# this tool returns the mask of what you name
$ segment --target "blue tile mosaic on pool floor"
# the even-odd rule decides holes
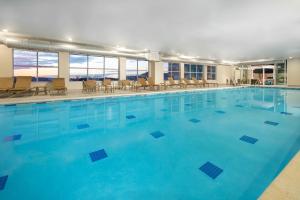
[[[199,123],[201,121],[198,119],[193,118],[193,119],[188,120],[193,123]]]
[[[156,139],[161,137],[165,135],[160,131],[155,131],[149,134],[152,135],[155,139],[156,137]]]
[[[215,165],[210,162],[206,162],[206,163],[202,165],[199,169],[200,170],[207,175],[213,179],[217,178],[223,171],[224,170]]]
[[[108,157],[108,156],[104,149],[103,149],[89,153],[91,161],[93,162],[104,159],[104,158]]]
[[[77,124],[77,129],[83,129],[91,127],[88,125],[90,124],[79,124],[78,126]]]
[[[184,105],[186,106],[192,106],[192,104],[188,103],[186,104]]]
[[[227,112],[220,110],[218,110],[214,112],[217,112],[215,113],[221,114],[225,114]]]
[[[0,190],[3,190],[5,187],[8,177],[7,175],[5,176],[1,176],[0,179]]]
[[[281,114],[288,115],[292,115],[292,113],[286,112],[280,112]]]
[[[20,140],[22,136],[21,134],[17,134],[9,136],[8,136],[4,138],[4,141],[8,142],[9,141],[13,141]]]
[[[165,112],[169,110],[166,109],[162,109],[159,111]]]
[[[258,140],[259,139],[255,138],[245,135],[243,135],[240,139],[240,140],[251,144],[255,144]]]
[[[129,119],[133,119],[137,117],[133,115],[132,115],[127,115],[126,118]]]
[[[279,123],[278,122],[268,121],[263,122],[268,125],[277,126]]]

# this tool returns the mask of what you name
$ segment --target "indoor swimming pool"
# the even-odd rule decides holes
[[[143,95],[127,97],[101,98],[32,103],[0,105],[0,153],[0,199],[38,199],[42,200],[58,199],[194,199],[257,199],[300,148],[300,89],[245,88]]]

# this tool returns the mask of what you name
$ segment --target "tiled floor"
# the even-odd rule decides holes
[[[263,200],[295,200],[299,200],[300,198],[300,150],[283,170],[274,180],[261,196],[260,199]]]
[[[160,93],[173,92],[184,91],[201,90],[220,89],[231,88],[233,87],[224,85],[217,88],[210,87],[208,88],[197,88],[191,87],[184,89],[171,88],[166,90],[155,91],[143,90],[137,91],[137,92],[129,90],[117,90],[113,93],[105,93],[102,91],[98,92],[86,93],[82,93],[82,91],[78,89],[79,90],[69,90],[66,95],[58,95],[54,96],[46,95],[30,96],[26,97],[4,98],[0,98],[0,105],[3,104],[25,103],[30,102],[50,101],[55,100],[61,100],[86,98],[95,97],[102,97],[132,95],[136,95],[140,94],[140,95],[152,93]]]

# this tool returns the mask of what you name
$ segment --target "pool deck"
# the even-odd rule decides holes
[[[262,200],[294,200],[300,200],[300,150],[294,157],[282,171],[273,181],[260,197],[259,199]]]
[[[6,98],[0,98],[0,105],[6,104],[29,103],[48,101],[63,100],[77,99],[98,98],[116,97],[127,96],[145,95],[156,94],[173,93],[182,92],[203,91],[214,90],[227,89],[238,88],[242,88],[246,86],[235,86],[237,87],[223,85],[225,86],[215,87],[210,87],[200,88],[190,87],[183,89],[176,88],[172,88],[165,90],[152,91],[148,90],[133,91],[131,90],[115,90],[115,92],[111,93],[104,93],[103,91],[97,92],[83,93],[81,89],[73,90],[68,90],[67,94],[65,95],[36,95],[24,97]]]

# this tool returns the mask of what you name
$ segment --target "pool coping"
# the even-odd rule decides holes
[[[4,102],[0,102],[0,105],[4,105],[21,104],[28,104],[32,103],[49,102],[59,101],[74,100],[97,99],[103,99],[110,98],[108,99],[115,98],[124,97],[145,96],[157,95],[166,94],[187,93],[190,93],[204,91],[202,92],[217,90],[239,89],[242,88],[248,88],[251,86],[247,86],[243,85],[245,86],[224,87],[210,88],[201,88],[187,89],[173,90],[165,91],[167,90],[157,91],[137,92],[133,93],[115,94],[114,93],[110,94],[90,96],[67,97],[51,98],[52,97],[50,96],[44,96],[46,97],[50,97],[49,99],[17,99],[19,98],[13,99],[8,99],[12,101]],[[18,101],[14,101],[12,100],[17,100]]]
[[[300,195],[299,182],[300,184],[300,175],[299,171],[300,165],[300,152],[299,150],[296,154],[279,174],[268,186],[258,199],[263,200],[284,199],[299,199]]]

